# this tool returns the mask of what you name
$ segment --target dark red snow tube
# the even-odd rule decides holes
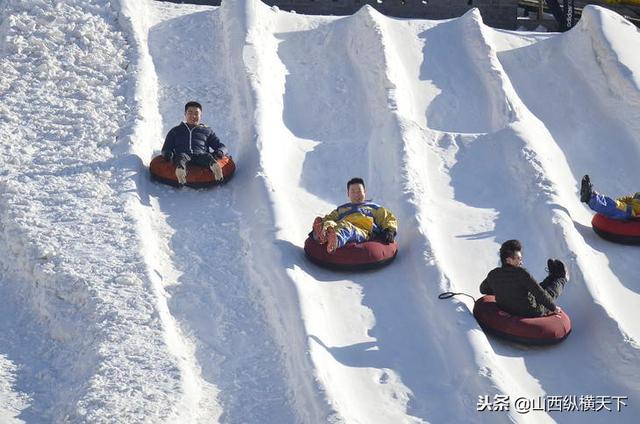
[[[554,344],[563,340],[571,333],[571,320],[563,310],[558,314],[553,314],[540,317],[529,318],[512,315],[500,309],[497,305],[493,295],[486,295],[476,300],[473,311],[474,316],[484,331],[508,340],[525,344]]]
[[[193,165],[187,165],[187,183],[184,185],[195,188],[203,188],[218,184],[227,182],[234,173],[236,168],[234,163],[230,156],[226,156],[218,160],[219,165],[221,166],[224,178],[220,183],[215,181],[213,173],[209,168]],[[176,167],[172,162],[167,161],[161,154],[152,160],[149,167],[151,175],[153,179],[163,183],[175,186],[180,186],[175,174]]]
[[[363,270],[377,268],[386,265],[395,259],[397,254],[398,246],[396,242],[386,244],[377,240],[372,240],[361,243],[350,243],[338,249],[332,254],[327,253],[325,245],[318,244],[310,235],[305,242],[304,250],[307,257],[316,264],[327,268],[339,270]]]
[[[595,232],[604,239],[614,242],[624,244],[632,244],[636,245],[640,244],[640,219],[638,218],[627,220],[617,220],[609,218],[601,214],[597,213],[592,220],[592,226]]]

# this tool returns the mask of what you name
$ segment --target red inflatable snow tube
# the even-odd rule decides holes
[[[326,245],[321,245],[309,236],[305,242],[304,250],[307,257],[316,264],[328,268],[338,270],[354,270],[354,271],[378,268],[388,264],[395,259],[399,247],[395,241],[391,243],[387,244],[377,240],[372,240],[360,243],[350,243],[338,249],[332,254],[327,253],[326,249]]]
[[[609,218],[601,214],[597,213],[592,220],[592,226],[594,230],[598,235],[607,240],[618,243],[640,245],[640,218],[637,218],[629,220],[617,220]]]
[[[235,172],[235,164],[230,156],[226,156],[221,159],[218,159],[218,163],[221,167],[224,177],[221,182],[216,182],[212,171],[206,167],[191,165],[187,164],[187,181],[185,185],[194,188],[202,188],[227,182]],[[175,174],[176,167],[172,162],[167,161],[161,154],[152,160],[149,167],[152,178],[157,181],[174,186],[180,186]]]
[[[508,340],[525,344],[552,344],[560,342],[566,338],[571,332],[571,320],[563,310],[558,314],[553,314],[540,317],[527,318],[509,314],[498,307],[494,295],[485,295],[476,301],[473,310],[474,316],[484,331]]]

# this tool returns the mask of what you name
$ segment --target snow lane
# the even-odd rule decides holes
[[[375,369],[378,362],[393,364],[393,359],[385,355],[377,355],[366,330],[372,327],[371,314],[361,304],[361,282],[335,281],[336,276],[328,273],[329,283],[323,283],[323,272],[309,265],[302,257],[300,247],[313,216],[325,212],[344,198],[345,176],[322,172],[324,162],[330,159],[329,169],[349,167],[354,173],[367,177],[366,140],[369,123],[355,116],[355,111],[367,116],[362,107],[365,98],[363,88],[354,73],[352,60],[344,61],[353,53],[346,49],[358,31],[350,29],[353,19],[311,19],[308,25],[288,13],[276,13],[253,1],[258,9],[254,26],[249,27],[250,45],[254,44],[256,56],[251,62],[257,76],[253,86],[258,96],[256,106],[260,114],[257,122],[258,134],[266,177],[271,190],[281,248],[288,259],[284,265],[298,292],[309,343],[317,377],[324,387],[332,407],[336,409],[340,421],[407,421],[402,404],[407,402],[406,390],[393,371]],[[292,123],[302,102],[302,93],[312,87],[317,102],[308,102],[308,107],[320,111],[321,115],[311,114],[310,120],[287,129],[283,121]],[[335,93],[355,108],[335,110],[320,107]],[[306,59],[293,53],[303,45],[308,51]],[[295,158],[298,164],[290,169],[282,166],[289,158]],[[314,174],[329,180],[320,185]],[[353,162],[352,157],[362,156],[364,160]],[[306,190],[307,184],[321,192]],[[330,205],[323,197],[336,199]],[[346,355],[335,355],[342,350]]]
[[[463,71],[457,76],[462,80],[440,81],[441,96],[447,96],[453,104],[464,104],[462,92],[448,84],[465,86],[465,81],[476,79],[482,86],[486,104],[477,107],[494,111],[475,123],[477,128],[497,129],[511,118],[512,108],[500,91],[502,81],[491,72],[494,66],[488,58],[488,47],[482,45],[479,16],[472,12],[459,19],[425,28],[399,20],[387,20],[386,31],[389,40],[385,50],[393,81],[397,87],[397,117],[405,147],[406,188],[409,204],[414,205],[408,215],[417,217],[413,223],[428,239],[420,243],[425,247],[413,246],[415,252],[425,251],[427,268],[417,266],[414,278],[418,281],[432,281],[424,286],[423,301],[431,317],[437,315],[438,319],[424,336],[443,348],[442,363],[465,363],[476,362],[480,372],[476,375],[457,372],[449,368],[442,376],[442,380],[451,380],[453,385],[459,381],[464,381],[464,392],[458,391],[460,397],[457,409],[464,420],[476,421],[497,419],[475,414],[474,401],[481,395],[522,392],[517,383],[496,357],[489,353],[491,349],[469,313],[470,309],[459,307],[453,311],[449,304],[435,299],[443,289],[459,290],[463,284],[474,288],[462,290],[473,294],[484,270],[481,266],[483,257],[489,262],[495,259],[494,248],[488,240],[492,232],[495,215],[490,208],[469,207],[453,198],[449,173],[456,162],[456,154],[478,138],[474,134],[443,133],[429,129],[420,111],[429,110],[434,99],[420,95],[420,86],[438,74],[432,70],[437,67],[440,50],[430,47],[456,39],[466,40],[457,47],[459,53],[453,66]],[[538,414],[531,414],[526,417],[511,416],[522,421],[541,422],[545,417]],[[480,255],[478,261],[468,262],[469,255],[460,254],[467,249],[473,249],[474,256]],[[413,262],[417,264],[425,260],[416,254]]]
[[[277,229],[275,225],[271,183],[263,170],[262,149],[264,140],[260,136],[264,112],[255,106],[260,102],[261,94],[258,90],[260,60],[257,48],[263,35],[256,25],[261,9],[254,1],[225,2],[222,8],[223,16],[221,22],[225,30],[226,50],[234,53],[226,63],[228,75],[235,75],[238,69],[243,69],[247,79],[233,79],[233,89],[236,94],[231,101],[235,127],[239,136],[238,152],[247,171],[235,177],[244,194],[238,197],[238,208],[243,211],[244,224],[240,233],[245,242],[254,247],[247,251],[247,268],[254,283],[261,293],[265,310],[276,341],[282,348],[282,356],[291,393],[291,401],[295,411],[296,421],[313,423],[328,421],[332,410],[326,403],[322,392],[316,379],[308,352],[307,339],[300,316],[300,306],[297,294],[286,275],[290,246],[281,243],[275,236]],[[269,20],[260,21],[267,24]],[[247,120],[250,115],[253,119]]]
[[[162,240],[157,234],[168,231],[163,220],[152,211],[158,203],[149,198],[146,186],[148,182],[147,167],[138,161],[137,166],[142,169],[137,178],[138,192],[131,193],[128,203],[130,213],[136,218],[140,237],[144,242],[141,248],[157,302],[158,315],[162,321],[168,352],[175,358],[180,375],[180,389],[176,391],[177,396],[169,422],[207,422],[220,416],[220,408],[216,401],[217,389],[202,379],[195,355],[194,343],[183,334],[169,310],[167,299],[168,295],[165,289],[165,281],[175,281],[177,273],[171,262],[171,256]],[[134,2],[122,2],[121,6],[122,18],[121,23],[128,34],[131,47],[137,52],[131,65],[131,71],[137,75],[133,98],[136,100],[133,105],[139,113],[129,129],[132,142],[129,149],[135,153],[137,159],[149,157],[154,147],[154,140],[160,139],[160,116],[157,112],[158,105],[157,78],[147,44],[149,27],[153,16],[146,3]]]
[[[247,222],[237,210],[246,189],[237,175],[230,184],[210,191],[178,190],[149,182],[141,190],[150,197],[154,216],[158,224],[153,231],[162,243],[165,256],[173,264],[159,273],[169,298],[168,307],[171,314],[194,346],[196,379],[202,390],[198,422],[292,422],[298,412],[293,409],[290,389],[284,373],[281,348],[273,338],[269,322],[262,305],[261,292],[257,286],[263,282],[252,278],[247,252],[252,249],[251,240],[240,237]],[[241,142],[237,126],[242,117],[236,115],[233,109],[234,81],[241,73],[222,64],[230,55],[226,48],[224,25],[220,9],[169,4],[154,3],[154,13],[157,20],[149,30],[149,49],[153,58],[159,83],[159,107],[162,117],[162,135],[181,121],[185,102],[194,99],[201,101],[204,109],[204,122],[210,124],[235,155]],[[156,149],[161,148],[162,138],[154,141]],[[154,260],[159,270],[163,269],[161,261]]]

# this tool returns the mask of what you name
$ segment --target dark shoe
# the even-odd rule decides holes
[[[593,186],[590,181],[589,175],[585,175],[582,179],[581,183],[580,198],[581,202],[586,203],[588,203],[592,196],[593,190]]]
[[[547,267],[546,269],[549,274],[551,274],[551,272],[554,266],[554,260],[552,259],[548,259],[547,262]]]
[[[559,260],[553,260],[553,261],[549,269],[549,272],[550,276],[560,278],[566,278],[566,268],[563,262]]]
[[[548,276],[540,285],[551,297],[555,301],[560,296],[564,289],[565,285],[567,281],[565,279],[557,278],[552,276]]]

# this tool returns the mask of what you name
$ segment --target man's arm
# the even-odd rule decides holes
[[[382,231],[387,230],[391,230],[396,234],[398,226],[397,219],[392,212],[387,209],[383,207],[379,207],[378,209],[374,211],[373,218],[374,216],[374,222]]]
[[[163,156],[168,159],[170,159],[170,158],[173,153],[175,146],[175,136],[174,131],[172,128],[167,134],[161,151]]]
[[[337,221],[339,217],[339,214],[337,209],[334,209],[333,211],[323,217],[323,221],[331,220],[332,221]]]
[[[633,200],[634,197],[629,195],[630,196],[625,196],[617,198],[616,201],[616,205],[619,209],[626,208],[626,205],[631,204]],[[620,203],[624,203],[625,205],[621,207],[620,204]]]
[[[211,131],[207,138],[207,143],[206,141],[207,146],[211,148],[216,156],[220,157],[228,155],[228,151],[225,145],[221,143],[219,139],[213,131]]]
[[[338,211],[339,210],[335,209],[333,211],[326,215],[322,218],[323,228],[325,231],[329,226],[333,226],[327,223],[334,223],[338,221],[339,215]]]
[[[487,276],[480,286],[480,293],[483,294],[488,295],[492,295],[494,294],[493,290],[489,281],[489,276]]]
[[[380,232],[379,238],[386,244],[392,243],[394,241],[397,234],[397,220],[395,216],[387,209],[383,207],[379,207],[378,209],[374,211],[373,216],[375,225],[377,226]]]

